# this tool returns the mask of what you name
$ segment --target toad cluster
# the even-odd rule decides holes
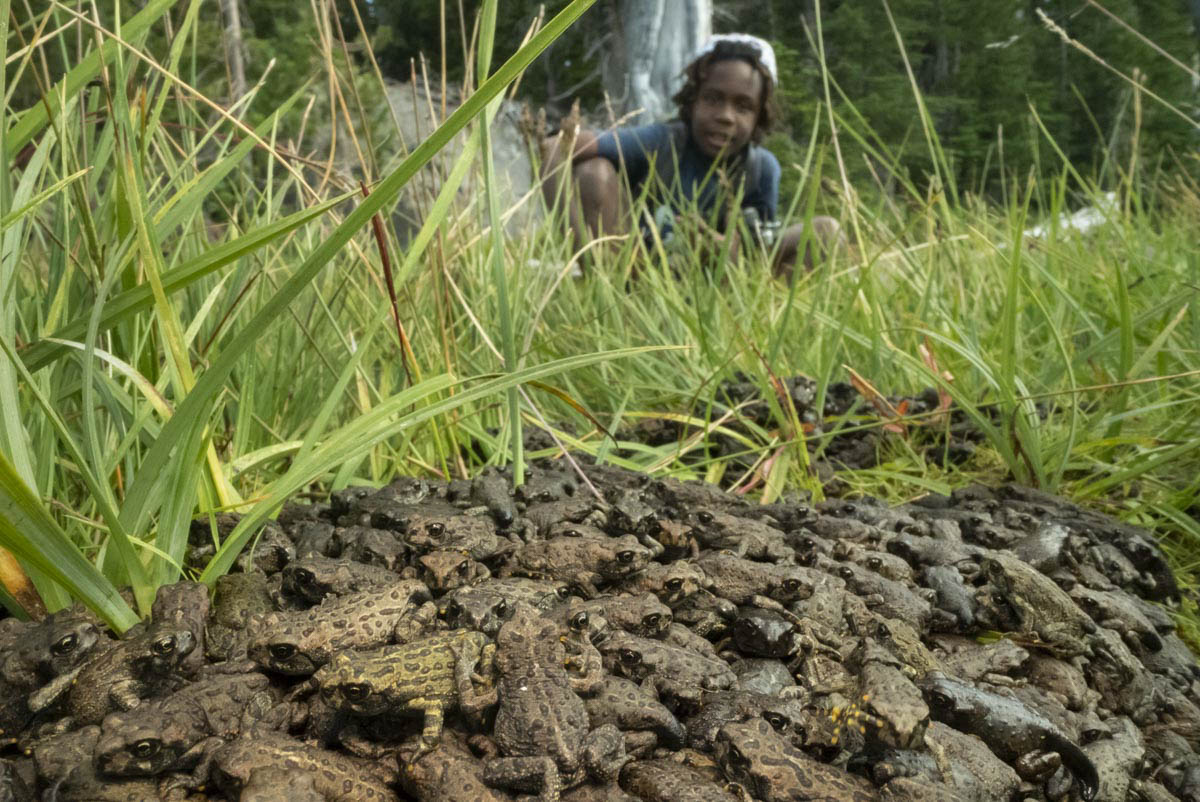
[[[214,591],[186,582],[161,589],[150,620],[117,641],[79,609],[62,611],[37,624],[0,620],[1,799],[115,800],[511,800],[765,800],[1159,800],[1200,798],[1200,669],[1165,610],[1180,594],[1150,534],[1030,489],[976,487],[892,508],[870,499],[757,505],[704,484],[655,479],[607,466],[584,466],[587,482],[553,466],[536,469],[518,489],[499,471],[448,484],[404,478],[383,489],[342,490],[328,504],[288,505]],[[193,525],[191,559],[200,565],[235,520],[225,517]]]

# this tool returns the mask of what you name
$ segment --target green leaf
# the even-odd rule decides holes
[[[226,380],[242,356],[285,311],[351,237],[369,224],[371,217],[392,201],[409,180],[456,134],[482,111],[490,100],[498,95],[572,22],[590,6],[593,0],[574,0],[489,78],[394,170],[378,184],[374,191],[329,234],[237,335],[231,338],[221,353],[199,379],[147,453],[127,496],[121,519],[133,531],[139,531],[161,501],[163,492],[156,489],[167,473],[169,459],[188,459],[199,447],[204,426],[196,422],[207,420]]]
[[[0,453],[0,544],[24,563],[33,566],[68,590],[75,597],[81,599],[117,632],[122,632],[138,622],[138,617],[120,596],[116,589],[81,552],[47,512],[39,499],[22,480],[5,454]]]
[[[271,483],[263,493],[263,499],[241,519],[202,574],[201,581],[212,583],[229,569],[244,545],[259,526],[296,492],[320,476],[342,464],[359,458],[377,444],[419,424],[469,403],[495,396],[520,383],[539,380],[551,375],[596,363],[648,352],[670,350],[670,346],[651,346],[585,354],[562,359],[495,377],[480,377],[463,383],[480,382],[403,415],[413,405],[437,395],[460,383],[452,377],[444,375],[428,379],[398,393],[329,435],[322,444],[294,461],[288,472]]]
[[[106,39],[100,47],[89,51],[45,96],[42,103],[38,103],[24,112],[8,130],[4,145],[4,156],[7,163],[48,123],[48,114],[52,113],[57,117],[62,113],[64,99],[70,103],[100,71],[103,65],[110,63],[125,45],[113,39]],[[150,0],[144,8],[122,25],[121,34],[125,42],[133,42],[141,38],[160,17],[175,5],[175,0]]]
[[[217,246],[169,271],[162,273],[163,290],[169,295],[185,289],[204,277],[305,225],[351,197],[354,193],[349,193],[292,214],[272,224],[260,227],[237,238]],[[87,329],[87,318],[83,317],[68,324],[48,337],[34,342],[20,353],[29,372],[34,372],[61,357],[69,346],[57,341],[78,341],[83,339]],[[151,307],[153,303],[152,289],[148,285],[142,284],[115,296],[105,303],[98,330],[104,331]]]

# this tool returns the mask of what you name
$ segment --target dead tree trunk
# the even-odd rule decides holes
[[[224,35],[230,73],[231,93],[231,102],[235,103],[245,95],[247,89],[243,53],[243,41],[238,0],[220,0],[220,8],[225,22]]]
[[[618,112],[624,114],[637,113],[629,119],[633,122],[648,122],[673,116],[674,107],[670,99],[682,84],[680,74],[690,57],[711,34],[712,0],[619,0],[615,29],[613,55],[604,72],[605,86]]]

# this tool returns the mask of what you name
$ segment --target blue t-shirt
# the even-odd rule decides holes
[[[651,158],[660,153],[669,155],[676,136],[671,123],[654,123],[648,125],[615,129],[601,133],[596,140],[599,155],[609,160],[620,170],[623,165],[635,196],[651,173]],[[677,213],[694,199],[698,209],[705,214],[712,213],[718,197],[719,185],[712,159],[696,147],[689,129],[673,176],[683,197],[673,196],[668,201]],[[764,148],[758,147],[760,164],[755,181],[753,176],[747,180],[741,203],[742,208],[755,208],[763,222],[776,219],[781,168],[777,158]],[[745,151],[736,158],[746,158]]]

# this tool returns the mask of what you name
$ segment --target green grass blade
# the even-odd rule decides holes
[[[181,459],[194,452],[200,435],[193,423],[199,419],[207,419],[225,381],[243,355],[286,311],[287,306],[300,294],[353,235],[367,226],[372,216],[393,200],[406,183],[456,134],[473,119],[519,75],[546,46],[591,5],[592,0],[574,0],[490,77],[357,206],[315,249],[236,337],[232,337],[220,355],[198,380],[145,457],[139,474],[126,500],[122,518],[132,531],[138,531],[152,512],[152,491],[163,474],[173,452]]]
[[[80,551],[45,510],[37,496],[20,477],[5,455],[0,452],[0,544],[25,563],[36,568],[83,601],[117,632],[123,632],[139,620],[114,587]]]
[[[58,120],[63,113],[62,98],[71,102],[100,71],[103,65],[110,63],[124,45],[110,38],[98,48],[88,51],[72,69],[51,89],[43,100],[21,114],[8,131],[4,144],[4,157],[7,163],[35,136],[47,125],[49,112]],[[143,36],[158,19],[175,5],[175,0],[150,0],[141,11],[122,24],[121,33],[126,42],[135,42]]]
[[[447,413],[464,405],[495,396],[520,383],[537,380],[599,362],[670,349],[661,345],[585,354],[562,359],[508,373],[498,377],[482,377],[478,384],[462,387],[455,394],[440,399],[405,414],[413,405],[442,393],[460,383],[452,377],[444,375],[428,379],[398,393],[330,435],[303,460],[296,460],[288,472],[271,483],[260,502],[249,511],[230,534],[201,576],[201,581],[212,583],[230,568],[237,555],[253,533],[286,499],[318,477],[342,464],[360,458],[374,445],[433,418]]]
[[[353,196],[349,193],[292,214],[274,223],[258,228],[230,241],[217,246],[163,274],[162,279],[163,290],[169,296],[187,288],[206,276],[302,227]],[[35,372],[63,355],[68,347],[64,342],[82,341],[87,329],[87,317],[81,317],[49,336],[33,343],[20,353],[29,371]],[[139,285],[115,296],[105,303],[98,328],[103,332],[153,306],[153,290],[147,285]]]

